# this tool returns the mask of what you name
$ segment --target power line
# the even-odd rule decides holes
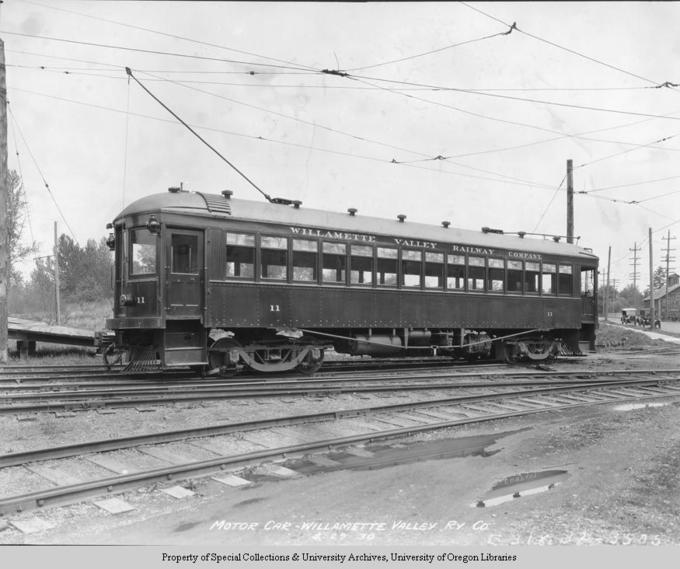
[[[517,26],[517,31],[532,38],[558,48],[593,62],[628,75],[655,85],[659,85],[659,82],[631,72],[598,59],[589,56],[582,53],[560,45],[525,31],[518,27]],[[497,22],[507,25],[507,23],[479,9],[464,2],[459,2],[464,6],[481,14]]]
[[[292,69],[300,71],[307,71],[306,68],[254,62],[243,61],[181,53],[130,47],[117,45],[77,40],[17,32],[12,32],[0,29],[0,33],[4,34],[65,43],[110,49],[114,49],[131,52],[168,56],[200,60],[255,66],[283,69]]]
[[[622,184],[598,188],[591,189],[580,193],[592,193],[604,191],[612,189],[616,189],[636,186],[648,184],[680,178],[680,175],[669,176],[669,177],[653,179],[625,184]]]
[[[536,232],[542,221],[547,212],[558,194],[564,183],[566,179],[567,175],[565,174],[557,188],[555,190],[550,200],[546,206],[539,219],[532,232]]]
[[[617,157],[635,150],[641,148],[649,147],[653,145],[662,143],[667,141],[679,135],[680,133],[676,133],[676,134],[665,137],[651,142],[646,144],[641,145],[636,148],[632,148],[616,153],[596,159],[577,165],[576,168],[580,168],[594,164],[612,158]]]
[[[92,15],[86,14],[72,10],[56,7],[28,0],[24,0],[26,3],[36,5],[45,8],[76,15],[95,20],[113,24],[154,34],[173,39],[178,39],[209,47],[213,47],[240,54],[252,56],[289,65],[300,67],[306,67],[311,70],[316,70],[312,67],[285,60],[271,57],[210,42],[199,40],[185,36],[178,35],[128,23]]]
[[[261,111],[290,119],[305,124],[349,137],[357,140],[419,155],[423,157],[427,161],[440,159],[445,160],[449,158],[443,156],[435,157],[424,152],[396,146],[391,144],[361,136],[329,127],[325,125],[303,119],[247,103],[209,91],[190,86],[180,81],[165,79],[169,83],[176,85],[198,92]],[[452,163],[460,167],[491,174],[502,178],[520,181],[526,184],[538,186],[542,185],[546,188],[552,188],[552,186],[547,185],[511,177],[503,174],[458,163]],[[408,162],[392,159],[392,163],[399,164],[410,163]]]
[[[60,216],[74,239],[77,240],[73,231],[70,225],[66,219],[41,169],[40,168],[38,163],[25,138],[22,130],[10,106],[8,104],[8,109],[23,142],[46,188]]]
[[[664,115],[658,115],[649,113],[645,113],[585,105],[578,105],[571,103],[564,103],[552,101],[506,95],[475,90],[458,88],[447,86],[420,83],[357,75],[351,75],[347,74],[346,77],[352,79],[360,79],[374,81],[378,81],[391,84],[435,88],[441,91],[454,92],[481,95],[487,97],[538,104],[542,104],[582,110],[586,110],[652,118],[661,118],[671,120],[680,120],[680,117],[675,117]]]
[[[299,144],[256,135],[247,134],[201,125],[191,125],[192,127],[207,131],[259,141],[268,142],[301,149],[366,160],[386,164],[394,164],[390,160],[348,152],[316,147],[311,147],[307,144]],[[543,189],[552,189],[552,186],[545,185],[535,182],[518,182],[507,179],[492,178],[457,172],[445,169],[437,169],[421,167],[415,165],[394,163],[399,165],[426,170],[430,172],[495,182],[501,182],[512,185],[533,187]],[[47,94],[20,88],[13,88],[14,91],[27,93],[56,100],[121,114],[126,114],[125,110]],[[133,116],[176,125],[176,121],[130,111],[130,116]],[[503,176],[502,174],[493,173],[497,176]]]
[[[509,35],[513,28],[511,27],[509,31],[496,33],[473,39],[464,41],[421,53],[366,66],[352,68],[344,70],[349,72],[361,70],[372,69],[378,67],[402,62],[448,50],[453,48],[478,42],[504,35]]]

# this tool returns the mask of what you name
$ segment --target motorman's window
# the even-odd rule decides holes
[[[397,249],[389,248],[385,248],[377,247],[377,285],[397,287],[397,275],[398,253]]]
[[[540,268],[540,263],[525,261],[525,293],[534,294],[538,294],[539,290]]]
[[[436,288],[443,289],[444,283],[444,257],[443,253],[425,252],[425,288]]]
[[[171,240],[172,261],[171,270],[172,273],[193,274],[198,274],[198,257],[197,253],[198,245],[198,237],[194,235],[177,234],[173,234]]]
[[[556,294],[557,290],[557,284],[556,273],[557,267],[555,264],[551,264],[543,263],[542,268],[542,281],[541,288],[542,294]]]
[[[573,295],[573,284],[572,269],[571,265],[559,265],[558,270],[558,291],[560,295]]]
[[[420,287],[421,283],[422,261],[422,251],[406,250],[402,250],[401,275],[402,273],[402,285],[408,287]]]
[[[350,276],[352,284],[369,285],[373,285],[373,247],[367,246],[351,245],[350,268]]]
[[[146,229],[134,229],[129,231],[130,235],[131,250],[130,259],[131,263],[130,268],[130,275],[154,274],[156,271],[156,247],[157,237]]]
[[[283,280],[287,279],[287,264],[288,259],[287,238],[283,237],[276,237],[262,236],[260,248],[261,250],[261,278],[268,279]]]
[[[468,290],[473,291],[484,292],[484,287],[485,275],[486,271],[484,258],[476,257],[468,257]]]
[[[507,260],[507,292],[522,293],[523,271],[523,261]]]
[[[505,265],[503,259],[489,258],[488,261],[488,279],[487,290],[491,292],[503,292],[505,288]]]
[[[227,260],[226,267],[226,278],[241,278],[254,279],[255,253],[255,239],[254,235],[235,233],[226,233],[226,256]]]
[[[581,294],[587,296],[591,296],[594,294],[595,284],[595,273],[594,269],[581,269]]]
[[[347,262],[346,251],[346,245],[341,243],[328,243],[324,242],[322,246],[322,280],[324,283],[337,284],[344,284],[346,277],[346,266]]]
[[[293,249],[293,280],[298,281],[317,281],[317,262],[318,242],[309,240],[293,239],[292,247]]]
[[[465,257],[462,255],[448,255],[447,272],[447,289],[452,290],[465,290]]]

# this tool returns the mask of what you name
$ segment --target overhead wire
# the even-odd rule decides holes
[[[292,69],[300,71],[308,71],[308,69],[301,67],[286,66],[272,63],[268,64],[263,63],[237,60],[176,52],[170,52],[159,50],[154,50],[94,42],[90,42],[82,40],[78,40],[18,32],[13,32],[6,30],[0,30],[0,34],[3,34],[66,43],[70,44],[118,50],[153,55],[157,55],[168,56],[199,60],[255,66],[265,67],[279,69]]]
[[[44,185],[54,204],[62,220],[63,220],[73,239],[77,241],[76,237],[59,204],[36,159],[33,153],[13,112],[11,107],[8,104],[8,110],[14,122],[22,140],[42,180]]]
[[[383,66],[406,61],[442,52],[453,48],[471,44],[490,39],[499,36],[507,35],[512,31],[512,27],[509,31],[495,33],[481,37],[452,44],[428,51],[374,64],[346,69],[342,70],[349,72],[371,69]]]
[[[10,114],[11,119],[10,124],[11,124],[12,136],[14,143],[15,153],[19,172],[19,176],[23,185],[24,178],[21,161],[18,141],[16,135],[16,128],[13,115]],[[24,191],[27,219],[31,238],[31,243],[34,245],[35,241],[30,212],[30,204],[27,197],[25,189]],[[9,108],[9,101],[8,103],[8,110]]]
[[[299,144],[258,135],[252,135],[201,125],[191,124],[192,127],[211,132],[246,138],[253,140],[273,143],[303,149],[307,151],[311,149],[318,152],[367,160],[384,164],[394,164],[387,159],[330,149],[315,147],[311,147],[307,144]],[[521,186],[534,187],[542,189],[552,189],[552,186],[546,185],[531,181],[519,182],[508,179],[502,179],[480,176],[443,169],[436,169],[407,164],[403,164],[404,167],[418,168],[432,172],[456,176]],[[53,95],[46,94],[31,90],[20,88],[13,88],[14,91],[27,93],[60,101],[121,114],[125,114],[125,110]],[[169,124],[177,124],[176,121],[130,111],[131,116],[139,117]],[[497,176],[502,176],[501,174],[493,173]]]
[[[130,68],[126,67],[126,71],[129,76],[146,92],[165,109],[211,150],[234,170],[256,190],[261,194],[270,202],[275,201],[272,197],[264,191],[256,184],[243,172],[213,146],[209,143],[178,115],[154,94],[140,81],[135,77]]]
[[[604,66],[641,80],[659,86],[659,82],[629,71],[579,52],[527,32],[520,27],[515,28],[520,33],[537,40],[555,47],[593,62]],[[460,4],[493,20],[504,25],[508,25],[506,22],[488,13],[465,2],[460,1]]]
[[[185,36],[165,32],[146,27],[110,19],[63,8],[58,8],[54,6],[29,0],[22,0],[26,3],[39,6],[45,8],[71,14],[128,28],[146,32],[177,40],[177,39],[190,42],[196,44],[220,49],[246,55],[299,67],[305,67],[310,70],[315,70],[315,68],[286,60],[263,55],[223,45],[196,39]]]
[[[536,232],[546,214],[559,192],[566,179],[566,173],[557,187],[554,192],[550,200],[546,206],[539,219],[532,231]]]

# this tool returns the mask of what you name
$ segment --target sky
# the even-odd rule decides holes
[[[353,206],[363,215],[392,218],[405,213],[408,221],[438,224],[445,219],[464,229],[489,228],[566,235],[566,163],[574,161],[575,235],[600,257],[603,271],[611,245],[611,275],[619,289],[632,282],[633,247],[638,247],[638,288],[649,284],[649,227],[652,231],[653,265],[665,265],[666,236],[680,233],[680,86],[680,3],[620,2],[283,3],[233,2],[111,2],[6,0],[0,7],[0,37],[4,42],[7,68],[9,168],[21,173],[29,207],[24,240],[37,242],[40,256],[51,253],[54,223],[81,244],[108,235],[105,226],[131,201],[182,183],[185,189],[210,193],[230,189],[241,199],[264,200],[255,187],[270,195],[302,200],[304,207],[342,212]],[[254,184],[249,182],[200,141],[141,86],[175,112]]]

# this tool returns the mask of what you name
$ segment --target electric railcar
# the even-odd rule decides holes
[[[119,357],[132,366],[145,364],[164,368],[189,367],[201,372],[229,374],[245,366],[261,372],[313,371],[321,364],[325,350],[376,357],[421,356],[542,360],[565,348],[574,353],[593,346],[597,319],[597,257],[589,250],[570,244],[489,230],[476,231],[408,222],[402,214],[393,220],[360,216],[354,208],[343,214],[302,208],[299,202],[268,203],[234,199],[229,191],[214,195],[171,188],[169,192],[147,196],[132,203],[110,224],[109,244],[115,251],[115,285],[114,316],[106,323],[116,336],[104,352],[108,362]]]

